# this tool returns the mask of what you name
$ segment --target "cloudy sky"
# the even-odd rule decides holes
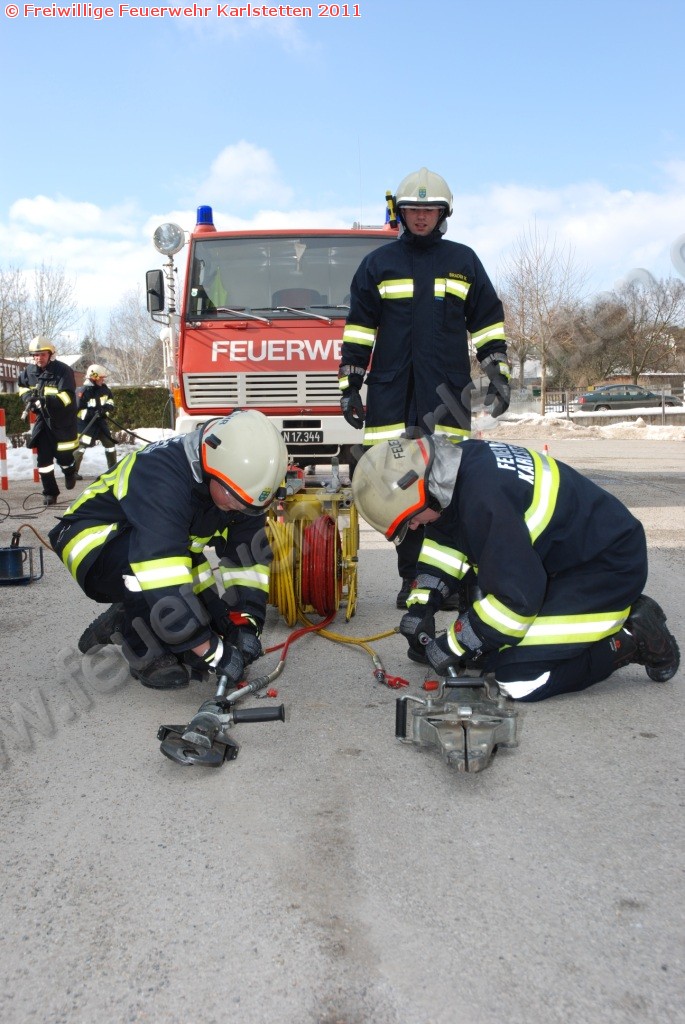
[[[559,244],[573,246],[576,262],[587,269],[591,291],[608,290],[638,267],[660,278],[685,273],[685,122],[682,88],[682,41],[685,36],[685,7],[680,0],[479,0],[363,0],[355,5],[277,6],[191,3],[189,16],[176,17],[141,3],[107,8],[90,5],[3,3],[0,7],[0,72],[3,136],[0,159],[0,266],[34,267],[43,261],[61,265],[76,279],[79,302],[103,320],[124,293],[142,284],[145,270],[160,264],[150,239],[157,224],[169,219],[191,229],[197,204],[213,205],[217,227],[345,226],[383,221],[385,189],[394,189],[405,174],[425,164],[448,179],[456,198],[448,235],[474,247],[495,280],[514,241],[535,224]]]

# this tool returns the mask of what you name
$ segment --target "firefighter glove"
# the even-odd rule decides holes
[[[420,606],[407,611],[403,616],[400,623],[400,632],[408,642],[410,649],[423,656],[426,651],[426,640],[434,641],[435,635],[435,621],[433,612],[424,606]]]
[[[226,643],[217,636],[212,639],[209,649],[204,656],[205,666],[215,672],[218,677],[225,676],[227,677],[229,687],[237,685],[242,679],[245,665],[243,657],[237,647],[232,644]]]
[[[237,634],[236,646],[243,659],[245,667],[246,667],[263,655],[263,650],[261,642],[257,633],[254,628],[247,626],[238,629]]]
[[[476,663],[484,652],[483,644],[471,625],[468,613],[463,613],[448,630],[446,634],[426,646],[425,653],[432,666],[438,674],[444,675],[450,667]]]
[[[509,408],[511,391],[510,380],[510,367],[505,354],[501,352],[497,352],[483,359],[481,366],[487,375],[490,381],[484,401],[484,407],[492,406],[491,413],[494,419],[503,414]]]
[[[464,659],[456,654],[450,649],[447,637],[448,636],[444,635],[437,639],[433,639],[423,650],[432,667],[438,675],[446,675],[449,668],[458,667],[463,664]]]
[[[355,429],[362,429],[364,425],[364,409],[361,397],[360,391],[356,388],[350,386],[341,396],[341,410],[346,421]]]

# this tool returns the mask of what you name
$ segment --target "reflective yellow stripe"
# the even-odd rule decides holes
[[[470,287],[469,283],[464,281],[447,278],[443,279],[437,278],[434,284],[434,293],[436,299],[443,299],[446,295],[453,295],[463,300],[467,297]]]
[[[459,620],[455,620],[450,627],[447,632],[448,645],[453,653],[460,657],[464,656],[467,652],[467,649],[461,645],[458,639],[458,635],[455,628]]]
[[[193,589],[196,594],[214,585],[214,574],[209,562],[205,561],[198,566],[192,566],[191,571],[193,578]]]
[[[505,340],[504,322],[500,322],[486,327],[476,332],[472,333],[471,339],[476,349],[493,340]]]
[[[118,463],[116,467],[104,475],[104,479],[111,485],[113,494],[119,501],[127,495],[129,478],[139,452],[133,452]]]
[[[419,558],[420,563],[432,565],[445,571],[458,579],[462,578],[470,567],[466,555],[453,548],[440,545],[429,539],[425,539],[422,545]]]
[[[558,496],[560,479],[558,466],[555,460],[531,450],[535,469],[534,478],[533,498],[524,518],[533,543],[537,540],[549,524],[554,512]]]
[[[536,618],[521,642],[521,646],[533,646],[581,643],[585,644],[592,643],[612,635],[622,627],[630,612],[630,607],[617,612],[606,612],[559,616],[541,616]]]
[[[72,441],[62,441],[57,443],[57,451],[71,451],[77,448],[79,443],[78,438]]]
[[[131,563],[131,567],[143,591],[172,586],[180,586],[184,584],[192,583],[192,575],[190,569],[191,561],[189,557],[169,557],[142,562]]]
[[[233,586],[244,586],[262,590],[268,593],[269,585],[269,567],[261,565],[257,565],[250,567],[235,567],[230,569],[220,566],[221,577],[224,587],[227,589]]]
[[[349,324],[344,327],[342,342],[372,347],[375,341],[376,335],[375,329],[353,324]]]
[[[382,299],[396,299],[413,298],[414,284],[412,279],[398,279],[379,282],[378,289]]]
[[[78,533],[64,548],[61,556],[64,563],[76,581],[79,567],[84,558],[94,549],[104,544],[110,533],[117,530],[117,523],[88,528]]]
[[[61,400],[65,407],[72,403],[72,399],[70,395],[66,391],[62,391],[57,393],[57,397]]]
[[[364,445],[376,444],[383,441],[400,437],[405,432],[405,423],[400,423],[391,425],[376,427],[366,427],[364,434]]]
[[[523,638],[536,616],[521,616],[513,611],[492,595],[486,595],[485,597],[474,602],[473,609],[480,620],[499,632],[516,639]]]
[[[458,443],[470,437],[470,431],[468,430],[455,427],[437,424],[434,431],[435,435],[441,435],[446,437],[453,443]]]

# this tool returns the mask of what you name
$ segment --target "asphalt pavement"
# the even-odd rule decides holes
[[[239,756],[219,769],[178,766],[159,753],[158,725],[187,722],[212,690],[197,682],[179,693],[155,693],[133,681],[115,648],[84,660],[75,641],[98,609],[81,593],[53,552],[45,551],[43,578],[1,587],[0,786],[2,790],[2,928],[0,932],[0,1019],[6,1024],[186,1024],[191,1021],[251,1024],[679,1024],[685,1021],[683,877],[683,672],[661,686],[634,665],[585,692],[522,708],[520,746],[500,752],[481,774],[460,774],[432,749],[401,743],[395,736],[395,691],[377,683],[367,651],[308,634],[292,644],[273,699],[245,701],[250,707],[285,702],[287,722],[236,725]],[[649,593],[664,606],[672,630],[685,647],[685,443],[588,441],[552,442],[550,453],[572,463],[622,498],[645,523],[650,547]],[[333,628],[346,637],[369,638],[397,626],[395,553],[381,538],[362,528],[357,613],[348,624],[340,613]],[[40,540],[55,520],[28,483],[11,483],[0,528],[0,550],[18,528],[38,573]],[[411,695],[420,696],[427,672],[405,658],[403,641],[395,634],[370,643],[390,674],[406,677]],[[291,631],[270,607],[264,646],[281,644]],[[259,665],[260,674],[277,666],[276,650]]]

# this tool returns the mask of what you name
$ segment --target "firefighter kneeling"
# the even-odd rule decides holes
[[[568,466],[538,452],[504,442],[467,440],[457,446],[433,436],[416,439],[401,438],[377,444],[358,461],[351,486],[360,516],[390,540],[398,544],[409,529],[426,526],[418,570],[400,626],[413,660],[427,662],[442,676],[453,666],[469,665],[493,673],[502,692],[520,701],[537,701],[563,693],[583,690],[630,663],[644,665],[650,679],[665,683],[679,670],[679,647],[665,625],[666,617],[659,605],[641,592],[647,580],[647,551],[643,526],[620,501]],[[435,639],[434,615],[446,597],[467,580],[473,580],[468,606],[442,637]]]
[[[77,644],[83,653],[114,641],[120,643],[133,676],[148,688],[169,689],[188,686],[188,668],[228,676],[230,686],[239,682],[246,666],[263,652],[259,638],[265,620],[271,553],[265,530],[266,512],[285,476],[288,453],[280,433],[263,414],[250,409],[208,422],[190,434],[161,440],[124,457],[115,468],[90,485],[49,534],[52,545],[87,597],[112,606],[89,625]],[[219,558],[219,570],[225,593],[220,598],[204,548],[212,546]]]

